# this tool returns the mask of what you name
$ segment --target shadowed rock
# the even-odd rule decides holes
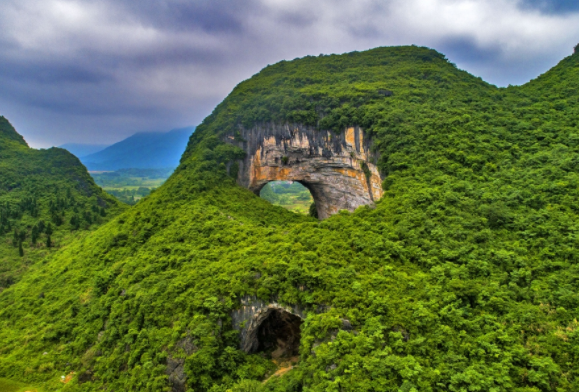
[[[233,327],[241,332],[240,348],[247,353],[252,353],[265,351],[271,354],[272,358],[290,357],[298,354],[300,341],[300,327],[305,314],[300,306],[284,307],[276,303],[267,304],[255,299],[247,298],[242,301],[242,307],[232,313]]]
[[[181,357],[176,357],[171,354],[167,357],[166,373],[168,377],[168,381],[171,388],[171,392],[184,392],[188,389],[186,385],[187,377],[184,367],[185,361],[184,356],[188,356],[197,350],[197,349],[193,342],[191,337],[188,336],[178,341],[175,347],[175,352],[181,354]]]

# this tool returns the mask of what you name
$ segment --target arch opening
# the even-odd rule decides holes
[[[317,217],[317,210],[315,210],[315,199],[312,190],[305,184],[299,181],[272,181],[267,183],[257,192],[262,199],[266,200],[275,205],[283,207],[293,212]]]
[[[266,316],[257,328],[255,336],[256,341],[253,347],[255,347],[255,352],[261,352],[272,359],[276,360],[292,358],[298,356],[301,337],[301,329],[302,319],[298,316],[290,313],[282,309],[270,309]]]
[[[323,220],[343,210],[353,211],[361,205],[372,205],[383,196],[382,177],[377,166],[380,155],[372,151],[372,142],[360,127],[350,127],[339,133],[319,130],[297,124],[259,124],[250,129],[241,128],[238,135],[228,135],[224,140],[237,146],[246,152],[245,158],[234,163],[235,170],[231,169],[230,174],[237,179],[238,184],[247,188],[259,196],[263,186],[272,181],[290,181],[299,182],[308,188],[315,202],[318,218]]]

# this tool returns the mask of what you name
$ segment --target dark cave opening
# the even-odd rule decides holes
[[[301,318],[281,309],[273,309],[258,327],[257,334],[258,345],[257,352],[263,352],[272,357],[272,359],[289,358],[299,355],[299,350],[301,335],[300,327],[303,322]]]

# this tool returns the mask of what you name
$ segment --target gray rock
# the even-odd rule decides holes
[[[399,325],[395,326],[392,329],[393,332],[400,332],[402,335],[403,339],[405,342],[409,341],[410,337],[410,334],[406,329]]]
[[[180,358],[172,358],[170,355],[167,359],[167,364],[166,373],[168,376],[168,380],[171,386],[171,392],[185,392],[187,388],[186,387],[186,381],[187,377],[184,371],[184,359]]]
[[[276,311],[282,314],[286,313],[304,319],[305,317],[304,309],[298,305],[290,306],[282,306],[276,302],[266,303],[253,297],[247,297],[241,300],[242,306],[238,309],[232,312],[232,318],[233,328],[240,331],[240,348],[247,353],[252,353],[257,351],[259,347],[258,331],[263,322],[271,316]]]
[[[346,319],[342,319],[342,329],[349,331],[353,329],[352,325],[350,321]]]
[[[379,91],[378,89],[378,94],[379,94],[386,97],[390,97],[394,95],[393,91],[381,89]]]
[[[185,392],[187,388],[186,387],[187,376],[184,370],[185,358],[174,357],[174,354],[185,354],[187,356],[193,354],[197,349],[191,337],[187,336],[180,340],[175,344],[175,348],[173,354],[168,355],[167,360],[166,373],[168,376],[168,380],[173,392]],[[178,352],[182,350],[182,353]]]
[[[245,159],[237,162],[239,168],[237,176],[237,183],[259,195],[264,185],[271,181],[284,180],[298,181],[310,190],[315,202],[319,218],[324,219],[342,210],[352,211],[363,205],[371,205],[383,196],[382,177],[377,168],[376,163],[379,157],[377,153],[372,153],[369,139],[359,127],[352,127],[338,134],[328,131],[319,131],[313,128],[296,125],[285,125],[263,124],[249,130],[241,129],[238,138],[232,134],[225,137],[225,141],[244,149],[247,153]]]

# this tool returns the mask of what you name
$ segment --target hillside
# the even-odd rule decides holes
[[[64,245],[83,232],[94,228],[123,209],[115,199],[103,192],[94,182],[84,167],[76,157],[64,150],[57,148],[42,150],[32,150],[5,117],[0,117],[0,291],[16,282],[25,271],[36,262]]]
[[[89,170],[100,171],[111,171],[130,168],[149,169],[174,168],[179,164],[179,160],[186,146],[188,140],[191,134],[195,129],[193,126],[188,128],[176,129],[165,133],[161,132],[139,133],[110,146],[101,151],[85,156],[79,157],[83,163]]]
[[[68,151],[77,157],[81,158],[85,156],[93,154],[101,151],[108,147],[108,145],[102,144],[90,144],[69,143],[62,145],[58,147]]]
[[[160,189],[95,232],[50,255],[41,266],[0,294],[0,377],[39,383],[48,391],[306,391],[579,391],[578,315],[579,161],[579,55],[573,55],[539,78],[523,86],[500,89],[458,69],[435,50],[415,47],[392,47],[340,55],[309,57],[271,65],[238,86],[193,133],[177,170]],[[355,124],[367,130],[379,155],[378,167],[384,175],[384,194],[374,207],[361,207],[353,213],[343,211],[323,221],[277,208],[237,185],[227,169],[244,156],[239,149],[223,141],[227,135],[267,122],[301,124],[338,133]],[[239,320],[263,303],[278,317],[257,332],[258,350],[240,350],[245,337],[233,326],[249,327]],[[60,376],[72,374],[72,381],[63,387]],[[294,314],[280,312],[279,303]],[[297,336],[298,347],[286,338]]]

